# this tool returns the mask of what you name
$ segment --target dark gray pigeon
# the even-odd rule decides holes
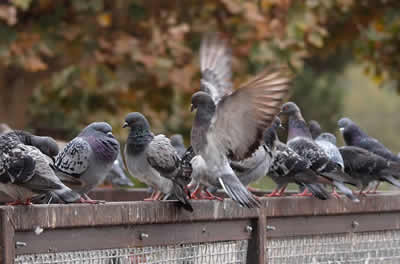
[[[325,200],[331,198],[329,194],[320,184],[316,183],[319,176],[317,175],[310,169],[311,163],[307,161],[279,140],[277,133],[278,123],[280,127],[280,119],[276,118],[273,125],[265,132],[264,137],[265,147],[271,150],[273,158],[273,161],[268,174],[277,185],[276,189],[270,194],[264,196],[268,197],[281,196],[289,183],[295,183],[306,188],[305,191],[297,196],[308,196],[309,194],[306,190],[310,190],[312,195],[322,200]]]
[[[182,135],[180,134],[175,134],[170,137],[171,145],[174,147],[178,154],[181,159],[186,152],[186,148],[184,144],[184,140]]]
[[[86,194],[103,181],[111,169],[120,151],[120,144],[115,138],[112,133],[112,128],[107,122],[94,122],[87,126],[79,135],[69,142],[57,156],[55,161],[54,168],[58,177],[75,191],[79,192],[90,203],[92,200]],[[80,184],[75,184],[76,180],[79,180]]]
[[[182,178],[181,167],[180,165],[181,161],[176,151],[166,136],[161,135],[154,136],[150,129],[149,121],[140,113],[134,112],[128,114],[125,119],[124,127],[129,127],[130,131],[127,140],[124,152],[127,166],[130,173],[142,182],[153,188],[154,192],[150,199],[155,200],[160,199],[163,194],[167,198],[171,195],[175,195],[185,210],[193,211],[184,189],[186,183]]]
[[[8,195],[15,200],[15,204],[19,204],[26,200],[25,204],[30,204],[31,199],[35,196],[40,195],[47,195],[65,203],[79,202],[81,197],[63,184],[55,174],[51,167],[52,159],[58,152],[58,147],[56,142],[52,138],[35,136],[25,131],[13,131],[0,136],[0,149],[1,153],[0,160],[0,173],[1,177],[0,190]]]
[[[400,162],[400,158],[392,152],[376,139],[367,135],[358,125],[348,118],[344,117],[338,121],[338,125],[345,141],[346,145],[351,146],[356,146],[367,150],[385,158],[391,161]]]
[[[353,146],[346,146],[339,148],[339,150],[343,157],[345,166],[345,172],[357,180],[357,185],[360,189],[360,194],[363,194],[364,190],[369,186],[371,182],[376,181],[385,181],[399,188],[400,188],[400,182],[396,178],[400,178],[400,164],[396,162],[389,161],[386,159],[373,153],[361,148]]]
[[[320,146],[314,142],[308,127],[301,114],[300,110],[296,104],[292,102],[288,102],[282,106],[281,114],[287,115],[289,117],[288,138],[287,146],[292,149],[303,158],[311,163],[311,169],[318,174],[324,177],[328,181],[319,183],[329,183],[336,187],[350,199],[356,202],[360,201],[353,195],[353,192],[343,184],[347,183],[355,185],[355,181],[350,176],[343,172],[340,166],[334,162],[330,160],[328,156]],[[335,191],[332,195],[336,195]]]
[[[326,133],[321,133],[315,140],[316,143],[323,149],[330,159],[341,167],[342,171],[344,171],[344,162],[339,150],[336,145],[336,138],[333,134],[325,132]]]
[[[192,110],[197,109],[195,116],[191,133],[191,144],[196,155],[192,160],[193,171],[192,180],[197,181],[195,193],[205,186],[221,186],[228,195],[242,206],[251,208],[258,207],[259,203],[240,181],[228,162],[243,160],[251,156],[260,146],[264,130],[271,124],[283,99],[288,93],[290,82],[289,70],[285,67],[268,69],[249,81],[233,93],[231,82],[231,53],[224,39],[215,34],[207,36],[203,41],[200,54],[200,60],[202,76],[201,85],[201,91],[195,93],[192,97]]]
[[[317,121],[313,120],[310,120],[308,123],[312,138],[315,139],[322,133],[322,129],[320,125]]]
[[[134,185],[132,181],[129,178],[125,171],[125,168],[122,156],[119,152],[117,158],[114,162],[110,171],[107,175],[104,181],[104,183],[108,183],[112,185],[112,186],[123,187],[133,187]]]

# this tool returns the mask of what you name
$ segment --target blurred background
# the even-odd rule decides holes
[[[12,128],[24,128],[41,135],[47,135],[66,140],[75,136],[81,128],[93,121],[107,121],[114,127],[115,133],[121,140],[126,138],[126,131],[122,131],[121,124],[127,112],[141,111],[150,119],[154,132],[167,134],[182,133],[188,145],[192,116],[189,110],[191,94],[199,89],[199,67],[198,52],[202,34],[211,31],[220,31],[230,39],[234,57],[233,65],[235,85],[272,63],[288,63],[297,75],[290,98],[302,107],[305,118],[318,120],[326,131],[337,132],[336,121],[343,116],[349,116],[371,135],[379,139],[396,153],[400,150],[400,141],[397,136],[400,126],[400,83],[400,0],[303,0],[198,0],[194,1],[136,0],[93,0],[89,1],[73,0],[10,0],[0,2],[0,122],[8,123]]]

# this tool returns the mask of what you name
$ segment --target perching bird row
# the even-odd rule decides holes
[[[336,148],[334,135],[323,133],[314,139],[297,106],[293,103],[282,104],[289,91],[292,77],[287,67],[283,66],[270,67],[236,89],[232,89],[231,51],[226,40],[219,34],[207,34],[203,39],[200,51],[200,68],[202,73],[200,91],[192,95],[192,111],[196,109],[191,134],[191,146],[186,150],[174,147],[166,136],[153,134],[149,123],[145,116],[137,112],[126,115],[123,126],[130,129],[123,152],[127,169],[133,176],[153,189],[153,194],[147,200],[171,199],[178,200],[178,205],[192,212],[191,199],[221,199],[213,194],[218,189],[223,189],[229,197],[244,207],[252,208],[260,206],[259,199],[250,192],[247,185],[268,174],[279,186],[270,196],[281,195],[290,182],[306,187],[302,195],[310,194],[324,201],[332,196],[323,185],[331,185],[334,189],[333,195],[337,195],[336,188],[352,200],[359,200],[345,184],[357,186],[363,191],[371,182],[386,181],[400,187],[397,179],[400,175],[399,157],[392,155],[377,142],[368,138],[354,123],[347,119],[338,121],[347,144],[358,146]],[[38,203],[72,203],[76,202],[97,203],[87,196],[88,192],[101,183],[116,163],[123,164],[120,154],[120,145],[113,135],[111,126],[103,121],[89,125],[60,151],[53,138],[36,136],[23,131],[13,131],[0,136],[0,190],[12,197],[19,203],[23,201]],[[278,114],[288,116],[288,140],[286,144],[280,142],[276,132],[281,126]]]

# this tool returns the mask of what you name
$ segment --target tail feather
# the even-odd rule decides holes
[[[239,203],[241,206],[249,208],[256,208],[260,207],[260,203],[247,189],[238,179],[229,174],[230,175],[225,175],[219,178],[218,178],[221,185],[224,190],[228,195],[230,197],[235,201]]]
[[[359,202],[360,200],[356,197],[353,195],[352,190],[348,188],[342,183],[337,181],[333,181],[334,186],[336,187],[351,200],[354,202]]]
[[[331,197],[328,191],[325,190],[322,186],[323,185],[317,184],[304,184],[304,185],[313,195],[314,196],[321,200],[327,200],[331,198]]]
[[[181,206],[186,210],[190,212],[193,212],[193,207],[192,207],[182,186],[174,182],[172,191],[177,200],[179,201]]]
[[[399,188],[400,188],[400,181],[393,177],[394,176],[388,175],[384,175],[386,176],[382,176],[383,179],[389,183]]]

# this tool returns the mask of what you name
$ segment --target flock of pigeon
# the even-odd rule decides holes
[[[191,199],[223,199],[215,195],[216,190],[223,189],[228,196],[242,206],[252,208],[260,206],[259,197],[253,195],[249,184],[267,175],[277,184],[277,188],[268,196],[281,196],[289,183],[296,183],[304,189],[298,196],[313,196],[324,201],[332,196],[339,197],[336,188],[355,203],[360,199],[347,185],[353,185],[360,189],[360,193],[375,191],[380,181],[386,181],[400,188],[400,157],[391,152],[375,139],[370,137],[348,118],[342,118],[338,123],[347,146],[337,148],[335,135],[328,133],[322,133],[318,123],[314,121],[306,123],[298,106],[294,102],[282,103],[289,91],[292,77],[287,67],[281,66],[270,67],[236,89],[232,89],[231,51],[225,38],[218,34],[207,34],[203,39],[200,50],[200,68],[202,73],[200,91],[193,94],[191,111],[196,110],[191,133],[191,145],[187,150],[180,135],[169,138],[163,135],[154,135],[145,116],[139,112],[128,113],[122,125],[130,130],[123,153],[124,161],[120,152],[120,144],[112,134],[112,127],[104,122],[93,122],[60,150],[55,140],[49,137],[36,136],[24,131],[11,131],[0,135],[0,190],[16,200],[11,204],[50,203],[99,203],[87,197],[87,193],[103,181],[109,173],[121,175],[125,167],[135,177],[152,188],[153,194],[145,200],[178,200],[179,205],[192,212]],[[278,129],[283,128],[279,116],[285,116],[287,120],[288,138],[285,144],[278,139]],[[326,190],[328,185],[333,187],[332,194]]]

